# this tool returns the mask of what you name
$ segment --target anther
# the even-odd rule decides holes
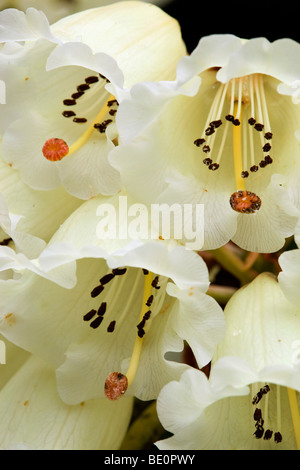
[[[264,152],[269,152],[271,150],[271,146],[270,143],[266,143],[263,147],[264,148],[262,148]]]
[[[212,127],[217,128],[221,126],[222,124],[222,120],[216,120],[212,121],[209,125]]]
[[[259,164],[260,167],[263,168],[267,166],[267,162],[264,160],[262,160]]]
[[[107,103],[107,106],[110,107],[114,105],[118,105],[118,101],[115,99],[111,100],[110,99]]]
[[[205,135],[208,136],[212,135],[215,131],[213,127],[208,127],[205,131]]]
[[[257,172],[258,170],[259,169],[257,165],[254,165],[250,167],[250,171],[253,172]]]
[[[229,114],[225,116],[225,119],[230,122],[232,122],[234,120],[234,116],[230,114]]]
[[[77,86],[77,91],[79,92],[83,92],[89,89],[90,88],[88,84],[86,83],[82,84],[81,84]]]
[[[146,312],[143,317],[143,320],[147,321],[147,319],[148,321],[151,315],[151,310],[150,310]]]
[[[267,132],[264,136],[266,140],[271,140],[273,136],[274,135],[270,132]]]
[[[145,330],[143,328],[139,328],[138,330],[138,334],[139,338],[143,338],[143,337],[145,334]]]
[[[263,130],[264,126],[264,125],[260,123],[256,123],[254,126],[255,130],[259,131],[260,132]]]
[[[64,99],[63,102],[64,105],[68,106],[72,106],[76,105],[76,100],[74,99]]]
[[[94,128],[98,130],[100,133],[104,133],[107,127],[112,121],[111,119],[108,119],[106,120],[101,123],[96,123],[94,124]]]
[[[92,298],[96,297],[104,290],[104,286],[102,285],[98,285],[100,286],[97,286],[92,290],[90,295],[91,295]]]
[[[257,408],[256,407],[253,417],[255,421],[259,421],[261,422],[262,420],[262,413],[261,409]],[[263,422],[261,423],[262,425],[263,423]]]
[[[96,76],[90,76],[86,78],[85,77],[85,81],[87,84],[91,84],[99,81],[99,78]]]
[[[209,153],[210,151],[210,146],[208,145],[204,145],[202,149],[204,153]]]
[[[151,295],[148,299],[146,303],[147,306],[150,307],[153,301],[153,295]]]
[[[241,173],[241,177],[244,178],[250,177],[249,176],[249,172],[247,171],[242,171]]]
[[[269,155],[264,158],[266,159],[264,159],[267,164],[271,164],[273,161],[273,160]]]
[[[104,391],[105,395],[108,399],[113,401],[118,399],[122,397],[122,396],[126,391],[128,387],[128,382],[127,377],[123,374],[119,372],[113,372],[108,375],[108,376],[105,382]]]
[[[76,92],[71,95],[71,97],[75,100],[76,100],[85,94],[84,93],[83,91],[81,92]]]
[[[112,273],[115,275],[124,275],[126,273],[127,269],[128,268],[114,268],[116,269],[112,269]]]
[[[96,314],[97,313],[96,310],[93,309],[91,310],[86,314],[83,317],[84,321],[90,321]]]
[[[264,437],[263,436],[264,440],[270,440],[273,434],[273,431],[269,429],[268,428],[265,432]]]
[[[158,286],[159,278],[159,276],[156,276],[153,280],[151,284],[153,288],[158,289],[160,289],[160,286]]]
[[[107,304],[106,302],[102,302],[97,312],[97,315],[100,316],[104,316],[105,312],[106,312]]]
[[[208,158],[205,158],[203,161],[204,164],[208,166],[212,163],[212,159]]]
[[[112,272],[113,273],[109,273],[105,275],[101,278],[99,282],[100,282],[101,285],[104,285],[110,282],[115,276],[116,275]]]
[[[280,432],[275,432],[274,435],[274,440],[277,444],[278,443],[282,442],[282,436]]]
[[[264,433],[264,428],[262,426],[258,426],[255,432],[254,431],[254,435],[257,439],[261,439]]]
[[[113,332],[115,328],[116,322],[117,321],[111,321],[108,327],[107,328],[107,332]]]
[[[62,114],[63,116],[68,118],[71,117],[76,116],[76,113],[73,111],[63,111]]]
[[[95,320],[94,320],[90,323],[90,327],[94,329],[98,328],[103,320],[103,316],[97,316]]]
[[[215,163],[213,163],[209,165],[209,169],[213,171],[217,170],[219,168],[219,164]]]
[[[259,392],[253,397],[252,404],[256,404],[260,401],[263,396],[263,395],[267,394],[270,390],[269,384],[268,386],[267,383],[264,387],[260,388]]]
[[[239,119],[233,119],[232,122],[233,125],[238,126],[241,124]]]
[[[203,138],[199,138],[195,140],[194,143],[195,145],[199,147],[205,143],[205,139]]]
[[[57,138],[51,138],[46,141],[42,149],[42,152],[45,158],[50,161],[59,161],[69,153],[69,147],[65,141],[61,139]]]
[[[87,119],[85,118],[80,118],[74,117],[73,120],[73,122],[78,123],[83,123],[87,122]]]
[[[252,117],[248,119],[248,123],[251,125],[254,125],[256,122],[256,120]]]

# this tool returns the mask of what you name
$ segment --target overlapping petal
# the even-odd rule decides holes
[[[289,394],[300,391],[298,351],[295,350],[295,345],[299,345],[300,319],[298,310],[287,301],[276,279],[271,275],[264,273],[259,276],[250,284],[237,292],[231,299],[225,309],[225,315],[227,327],[225,336],[217,347],[213,360],[209,378],[202,372],[196,370],[184,372],[179,382],[172,382],[164,387],[158,398],[158,413],[164,427],[174,435],[170,438],[156,444],[161,449],[210,449],[237,450],[272,449],[277,450],[297,448],[297,424],[294,432],[292,420],[299,412],[290,401]]]
[[[147,325],[140,358],[134,380],[127,392],[143,399],[151,399],[156,397],[161,387],[171,379],[179,376],[188,366],[166,360],[164,356],[169,351],[180,351],[183,347],[183,339],[190,343],[200,367],[206,364],[212,356],[214,348],[224,333],[224,321],[223,312],[216,302],[205,294],[208,287],[207,269],[202,259],[194,252],[162,240],[100,240],[97,235],[97,208],[101,202],[110,203],[118,209],[118,197],[95,198],[83,204],[62,226],[38,260],[43,276],[26,271],[21,279],[3,283],[0,288],[3,293],[1,297],[1,331],[8,338],[25,349],[39,355],[57,369],[58,385],[61,396],[68,403],[78,403],[83,400],[103,396],[104,380],[110,372],[119,371],[126,373],[129,360],[133,353],[141,309],[145,275],[143,269],[153,272],[158,278],[159,289],[152,288],[151,318]],[[56,275],[51,277],[54,282],[47,281],[47,273],[52,274],[77,261],[77,283],[67,290]],[[103,277],[115,268],[127,268],[126,274],[114,276],[99,297],[90,295]],[[96,328],[89,317],[88,312],[99,309],[104,302],[106,307],[103,323]],[[114,331],[110,331],[112,321],[116,322]],[[121,224],[127,222],[122,218]]]
[[[37,190],[48,190],[56,188],[62,184],[68,192],[82,199],[87,199],[98,194],[115,194],[121,186],[118,172],[108,164],[108,155],[117,143],[118,134],[115,129],[100,130],[102,124],[111,124],[116,109],[108,109],[110,100],[115,97],[120,101],[127,93],[127,88],[140,80],[153,80],[173,78],[178,59],[186,53],[177,22],[154,5],[137,2],[122,2],[114,5],[84,11],[63,19],[50,27],[43,14],[32,8],[25,13],[11,9],[3,12],[3,28],[2,41],[9,41],[3,47],[2,59],[5,67],[4,81],[7,85],[7,102],[2,123],[4,130],[2,150],[5,160],[19,170],[24,182]],[[50,139],[62,139],[69,147],[67,157],[61,161],[49,161],[47,154],[42,152],[43,146]],[[12,32],[7,33],[7,24],[13,20]],[[100,133],[94,129],[94,124],[99,125]],[[13,91],[19,89],[16,99]],[[26,41],[23,45],[15,41]],[[22,101],[22,109],[17,105]],[[87,137],[81,138],[87,132]]]
[[[183,57],[179,63],[176,82],[140,83],[132,88],[131,93],[120,105],[117,120],[122,145],[112,151],[109,158],[113,166],[119,171],[129,193],[142,202],[205,203],[205,248],[214,249],[232,240],[245,250],[260,252],[275,252],[283,246],[285,238],[293,234],[300,209],[294,206],[298,193],[297,178],[299,171],[299,146],[294,134],[300,126],[299,103],[294,99],[295,85],[300,76],[299,67],[300,46],[294,40],[279,40],[271,43],[262,37],[245,41],[231,35],[214,35],[201,39],[198,46],[189,57]],[[230,83],[244,83],[245,93],[241,102],[246,115],[252,103],[244,81],[255,75],[262,75],[266,104],[264,114],[269,116],[273,137],[269,160],[272,164],[256,161],[249,164],[250,154],[257,159],[264,156],[261,148],[255,142],[255,153],[251,149],[251,129],[240,137],[247,144],[240,151],[241,164],[245,178],[238,179],[235,170],[238,164],[234,156],[238,143],[227,131],[212,130],[221,136],[217,141],[215,154],[204,155],[196,143],[202,132],[212,119],[217,119],[221,99],[212,105],[218,89]],[[248,191],[258,196],[261,202],[260,209],[251,213],[239,213],[230,202],[231,196],[239,191]],[[238,93],[233,100],[227,88],[227,101],[238,102]],[[219,162],[214,167],[209,167],[209,156]],[[146,180],[151,182],[151,194],[147,189]],[[223,128],[229,125],[222,114]],[[224,146],[222,133],[227,135]],[[281,84],[287,87],[283,94]],[[247,157],[250,170],[244,161]],[[211,151],[206,144],[205,152]],[[128,112],[131,118],[126,118]]]
[[[55,371],[38,358],[31,356],[13,376],[0,391],[0,405],[1,425],[0,430],[1,448],[15,450],[26,448],[33,450],[90,450],[117,449],[120,445],[127,429],[132,409],[132,400],[129,396],[120,403],[109,403],[103,399],[83,402],[75,406],[69,406],[62,402],[57,392],[56,385]]]

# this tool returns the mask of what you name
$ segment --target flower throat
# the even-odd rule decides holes
[[[220,167],[224,149],[228,136],[229,128],[232,127],[233,155],[236,190],[230,198],[230,205],[234,211],[249,214],[254,213],[261,208],[261,199],[255,194],[246,190],[245,181],[254,173],[263,169],[272,163],[273,159],[269,153],[272,147],[272,134],[267,107],[262,75],[256,74],[232,79],[225,84],[220,84],[212,103],[201,137],[196,139],[194,143],[197,147],[201,148],[205,156],[203,163],[210,171],[217,171]],[[221,136],[217,143],[217,137]]]
[[[117,110],[118,103],[114,96],[110,95],[96,116],[84,131],[74,143],[70,145],[62,138],[49,138],[44,144],[42,150],[43,156],[48,160],[54,162],[60,161],[65,157],[75,153],[84,145],[95,130],[101,134],[105,133],[107,127],[112,123]],[[98,76],[89,76],[85,78],[85,82],[78,85],[75,92],[70,97],[63,100],[64,107],[69,108],[62,111],[62,116],[65,118],[70,119],[77,125],[83,125],[88,123],[88,118],[81,116],[77,116],[75,111],[78,100],[83,100],[86,92],[98,84],[99,88],[103,89],[103,84],[110,81],[100,74]]]

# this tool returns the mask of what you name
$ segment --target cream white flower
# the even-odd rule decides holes
[[[216,349],[209,378],[202,372],[195,370],[185,372],[179,382],[172,382],[163,389],[158,399],[158,413],[164,427],[174,435],[170,438],[156,443],[160,449],[211,449],[236,450],[265,449],[290,450],[300,448],[300,417],[298,408],[300,387],[300,363],[294,349],[295,341],[299,341],[300,331],[300,321],[299,310],[290,304],[283,294],[276,279],[265,272],[257,277],[253,282],[236,293],[229,302],[225,309],[227,328],[225,336]]]
[[[178,378],[188,366],[170,361],[164,358],[167,351],[182,351],[184,339],[190,345],[200,367],[208,363],[213,355],[215,346],[223,336],[225,327],[223,311],[215,301],[206,294],[209,283],[206,265],[196,253],[181,246],[162,240],[143,241],[122,239],[101,241],[97,235],[97,225],[100,219],[96,215],[99,204],[109,203],[117,207],[117,197],[97,197],[86,202],[66,220],[37,260],[43,275],[25,270],[21,279],[0,282],[0,308],[1,314],[0,329],[4,336],[21,347],[41,357],[57,370],[58,390],[65,403],[75,404],[88,399],[103,397],[106,378],[115,372],[128,379],[128,395],[134,395],[144,400],[156,398],[161,387],[174,378]],[[72,269],[75,260],[77,281],[67,289],[60,283],[66,279],[51,275],[51,283],[46,275],[64,268]]]
[[[0,62],[4,61],[2,77],[6,85],[6,103],[3,109],[3,133],[2,152],[5,160],[19,170],[23,181],[33,188],[39,190],[49,190],[63,185],[69,193],[83,199],[87,199],[97,194],[112,194],[119,190],[121,185],[118,172],[108,164],[107,156],[117,142],[118,134],[114,121],[118,106],[124,92],[127,97],[127,89],[140,80],[173,79],[177,60],[186,53],[177,22],[154,5],[128,1],[80,12],[64,18],[50,27],[44,14],[32,8],[25,13],[11,9],[0,12],[0,39],[3,43]]]
[[[132,412],[132,397],[126,397],[122,402],[108,403],[106,399],[101,399],[84,402],[74,406],[69,406],[62,402],[57,392],[55,370],[38,358],[27,354],[28,358],[24,361],[24,351],[20,350],[7,342],[8,349],[14,353],[9,355],[8,363],[0,366],[14,372],[11,376],[2,386],[0,392],[0,414],[1,418],[0,433],[1,449],[15,450],[91,450],[118,449],[126,432]]]
[[[285,238],[293,233],[298,213],[289,196],[299,190],[292,185],[292,179],[299,174],[299,145],[294,132],[300,128],[300,113],[299,100],[295,100],[296,84],[300,78],[300,44],[288,39],[281,39],[271,43],[267,39],[259,38],[246,41],[232,35],[212,35],[201,39],[197,47],[190,56],[182,58],[178,65],[176,82],[137,83],[119,108],[117,119],[121,145],[112,152],[109,160],[120,171],[123,183],[132,196],[145,203],[157,202],[178,203],[201,203],[205,205],[205,248],[212,249],[222,246],[231,239],[243,249],[258,252],[274,252],[283,246]]]

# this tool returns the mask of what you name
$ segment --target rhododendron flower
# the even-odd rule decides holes
[[[262,37],[245,41],[233,35],[212,35],[201,39],[198,45],[191,55],[181,59],[178,65],[176,81],[153,83],[149,82],[139,83],[132,87],[119,109],[117,120],[121,145],[111,153],[110,162],[120,171],[123,183],[133,197],[144,203],[160,202],[173,203],[203,203],[205,207],[205,249],[216,249],[231,240],[245,250],[259,252],[274,252],[282,247],[286,238],[293,233],[298,213],[292,202],[296,197],[298,190],[293,178],[299,174],[299,145],[294,132],[300,128],[300,101],[295,99],[300,78],[300,44],[288,39],[281,39],[271,43]]]
[[[84,203],[65,221],[36,261],[40,271],[24,268],[21,277],[0,282],[0,309],[1,313],[0,330],[6,338],[43,359],[57,370],[58,390],[65,403],[75,404],[88,399],[104,397],[104,383],[108,399],[119,398],[125,393],[146,400],[156,398],[161,387],[174,378],[179,378],[188,365],[167,360],[164,355],[169,351],[182,351],[184,339],[190,346],[200,367],[208,363],[213,355],[215,345],[222,339],[225,327],[223,312],[215,300],[206,294],[209,285],[207,268],[201,257],[171,240],[130,240],[126,238],[100,240],[97,234],[99,219],[96,214],[100,204],[110,204],[118,210],[118,196],[102,197],[98,196]],[[61,271],[66,269],[70,277],[64,278]],[[118,222],[121,227],[128,222],[122,219]],[[76,269],[77,281],[72,279]]]
[[[299,310],[287,301],[276,279],[268,273],[263,273],[250,284],[237,292],[231,299],[225,309],[227,328],[224,338],[216,348],[209,377],[197,370],[186,371],[178,382],[172,382],[163,389],[158,399],[158,414],[164,427],[174,435],[170,438],[156,443],[160,449],[194,449],[253,450],[257,449],[290,450],[300,448],[300,418],[299,411],[300,373],[299,351],[300,321]],[[294,347],[298,343],[298,352]]]
[[[3,130],[2,152],[5,160],[19,171],[24,182],[36,190],[47,190],[57,188],[62,184],[70,194],[83,199],[87,199],[97,194],[112,194],[119,190],[121,185],[118,172],[110,166],[106,157],[118,142],[118,132],[115,125],[115,118],[123,93],[139,80],[173,79],[177,60],[186,53],[177,22],[154,5],[128,1],[84,11],[62,19],[50,27],[43,12],[30,8],[25,13],[10,8],[0,13],[0,40],[4,43],[1,50],[1,60],[4,64],[1,78],[6,84],[6,101],[1,119]]]

